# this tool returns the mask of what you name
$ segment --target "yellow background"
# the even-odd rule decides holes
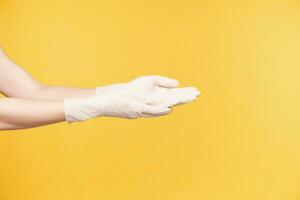
[[[146,1],[132,0],[117,1],[79,0],[0,0],[0,41],[12,58],[42,82],[53,85],[88,87],[126,81],[140,75],[155,74],[170,76],[179,79],[183,86],[197,86],[202,92],[202,96],[194,103],[176,108],[172,115],[155,119],[128,120],[103,118],[70,125],[64,123],[35,129],[18,131],[2,131],[0,137],[0,200],[7,200],[198,200],[300,200],[300,4],[299,0],[197,0],[151,0]]]

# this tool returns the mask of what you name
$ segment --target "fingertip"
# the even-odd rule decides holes
[[[170,83],[170,86],[173,88],[177,87],[181,84],[180,83],[178,80],[170,78],[168,78]]]
[[[195,87],[187,87],[187,89],[186,87],[187,91],[197,96],[199,96],[201,93],[199,89]]]
[[[200,96],[201,95],[201,91],[199,89],[195,87],[196,90],[195,91],[196,96]]]

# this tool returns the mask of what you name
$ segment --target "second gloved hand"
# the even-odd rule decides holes
[[[100,97],[108,94],[117,93],[124,93],[131,98],[137,101],[150,105],[162,107],[170,107],[194,101],[200,94],[199,90],[194,87],[188,87],[178,88],[179,84],[177,80],[165,77],[154,75],[150,76],[142,76],[135,79],[129,82],[125,83],[114,84],[96,88],[96,95]]]

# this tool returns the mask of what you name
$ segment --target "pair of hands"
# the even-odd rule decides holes
[[[142,76],[128,82],[109,85],[96,88],[96,96],[84,99],[69,99],[65,101],[66,120],[70,122],[79,121],[83,121],[90,118],[102,116],[118,117],[132,119],[143,117],[155,117],[165,115],[172,112],[172,107],[178,105],[188,103],[194,101],[200,94],[199,90],[194,87],[187,87],[179,88],[179,83],[177,80],[161,76],[151,75],[153,76]]]

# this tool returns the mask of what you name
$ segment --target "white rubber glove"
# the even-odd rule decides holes
[[[177,88],[179,86],[179,82],[177,80],[165,77],[153,75],[151,76],[142,76],[135,79],[129,82],[125,83],[115,84],[107,86],[99,87],[96,90],[96,95],[100,96],[112,93],[124,92],[125,91],[129,96],[137,101],[144,103],[148,105],[152,105],[162,107],[170,107],[194,101],[200,94],[199,90],[195,87],[191,87]]]
[[[195,87],[180,88],[176,88],[180,83],[176,80],[159,76],[143,76],[126,83],[114,84],[96,88],[96,96],[87,98],[73,99],[65,99],[65,113],[67,122],[83,121],[92,118],[102,116],[118,117],[132,119],[140,117],[155,117],[167,114],[172,111],[171,106],[173,106],[193,101],[200,93]]]

